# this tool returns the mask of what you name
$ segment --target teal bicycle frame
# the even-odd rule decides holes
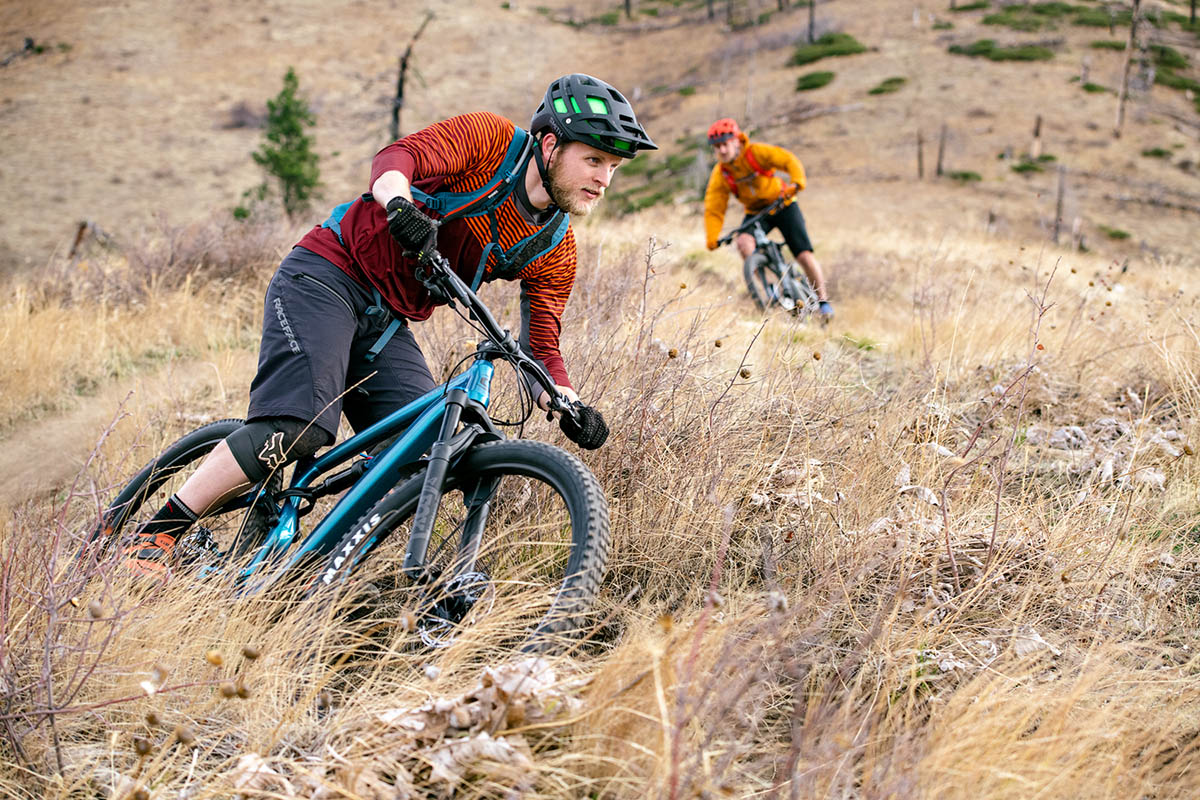
[[[274,525],[248,565],[239,573],[238,580],[250,594],[264,589],[306,559],[330,553],[345,532],[402,479],[404,469],[416,462],[441,439],[448,438],[451,451],[464,452],[469,444],[485,434],[489,438],[501,438],[486,415],[494,366],[489,357],[499,357],[499,351],[484,349],[467,371],[429,392],[352,437],[340,443],[308,464],[298,465]],[[402,435],[383,451],[362,461],[362,474],[297,547],[293,548],[301,517],[309,509],[303,509],[304,491],[313,485],[317,479],[403,431]],[[472,409],[475,420],[468,443],[465,436],[455,447],[454,432],[464,409]],[[263,501],[262,496],[245,496],[233,504],[247,505]],[[270,572],[260,581],[251,580],[257,573]],[[279,563],[292,548],[291,556]],[[210,573],[220,567],[208,567]]]
[[[449,466],[478,442],[505,438],[488,416],[495,359],[509,360],[550,394],[550,409],[574,416],[570,402],[562,396],[542,364],[524,353],[508,331],[502,329],[479,298],[451,269],[439,252],[423,253],[418,278],[453,302],[459,300],[488,338],[478,346],[475,359],[466,371],[307,463],[297,464],[290,487],[265,500],[273,504],[281,498],[276,521],[248,564],[235,578],[240,593],[249,595],[268,588],[303,563],[331,553],[344,536],[386,493],[411,474],[414,464],[424,465],[425,477],[413,519],[402,572],[409,578],[420,579],[425,569],[425,557]],[[485,495],[474,493],[460,544],[459,570],[470,572],[489,506]],[[348,490],[309,534],[296,544],[300,518],[312,510],[312,500],[344,490]],[[252,490],[224,506],[222,513],[265,501],[260,490]],[[363,458],[317,485],[316,480],[361,454]],[[365,452],[396,436],[400,437],[374,456],[365,456]],[[221,571],[212,565],[208,573]]]

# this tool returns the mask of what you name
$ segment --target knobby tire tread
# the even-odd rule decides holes
[[[507,474],[522,467],[538,469],[552,479],[569,505],[573,492],[587,518],[580,527],[572,513],[572,558],[578,557],[578,565],[569,578],[565,575],[554,605],[540,623],[534,635],[559,634],[576,629],[577,619],[591,609],[603,576],[611,536],[606,499],[597,479],[578,458],[556,446],[534,440],[517,439],[489,442],[476,446],[448,472],[445,492],[452,491],[467,480],[484,472]],[[314,583],[310,595],[341,585],[362,562],[400,526],[414,515],[425,473],[422,469],[395,488],[364,514],[339,541]],[[580,610],[575,614],[557,615],[559,602],[568,593],[566,605],[575,604]],[[370,519],[379,515],[379,521],[372,526]]]

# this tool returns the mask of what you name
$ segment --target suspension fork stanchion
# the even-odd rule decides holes
[[[491,510],[491,501],[499,484],[499,478],[481,479],[464,499],[468,512],[463,526],[457,555],[453,570],[455,576],[475,571],[477,561],[482,542],[483,530]]]
[[[406,576],[414,579],[419,577],[424,568],[426,554],[443,490],[443,484],[447,473],[451,449],[450,441],[456,430],[469,397],[464,389],[453,389],[447,395],[445,401],[446,408],[438,438],[431,447],[424,480],[413,520],[407,549],[402,569]]]

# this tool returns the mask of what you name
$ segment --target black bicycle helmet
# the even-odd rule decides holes
[[[550,84],[530,123],[530,131],[536,135],[548,129],[563,141],[578,141],[619,157],[632,158],[638,151],[658,149],[637,121],[631,106],[621,93],[608,83],[588,75],[576,73],[560,77]]]

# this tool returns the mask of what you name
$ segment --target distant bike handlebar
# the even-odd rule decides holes
[[[718,246],[723,246],[733,241],[739,234],[747,233],[765,217],[773,213],[784,205],[791,197],[781,194],[778,198],[765,208],[753,216],[747,219],[737,228],[731,231],[723,237],[719,238],[717,242]]]

